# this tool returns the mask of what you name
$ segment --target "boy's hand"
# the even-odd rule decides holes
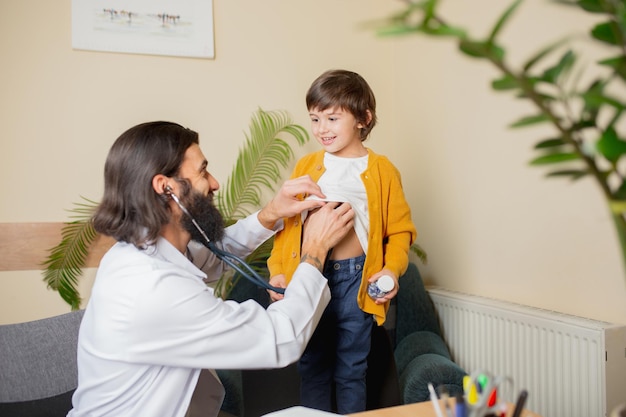
[[[372,275],[368,280],[369,283],[376,282],[378,278],[384,275],[390,276],[394,282],[394,287],[391,291],[380,298],[377,298],[374,300],[376,304],[383,304],[389,301],[397,295],[399,288],[398,278],[388,269],[384,269],[379,272]]]

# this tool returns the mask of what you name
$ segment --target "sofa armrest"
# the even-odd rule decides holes
[[[407,270],[399,279],[399,290],[396,303],[396,314],[395,337],[396,346],[407,336],[417,331],[429,331],[442,337],[442,332],[436,311],[433,303],[424,285],[419,271],[417,267],[414,263],[409,263]]]

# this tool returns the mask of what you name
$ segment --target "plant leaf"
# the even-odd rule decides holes
[[[428,261],[428,257],[426,252],[419,244],[415,243],[411,245],[410,250],[417,255],[420,260],[422,264],[427,265]]]
[[[619,138],[613,127],[608,127],[602,134],[601,138],[596,143],[596,150],[600,153],[608,160],[615,164],[622,155],[626,154],[626,141]]]
[[[617,35],[620,31],[620,28],[613,22],[605,22],[597,25],[591,30],[591,34],[593,38],[600,41],[614,46],[618,45],[622,45],[620,37]]]
[[[556,147],[565,146],[566,144],[563,140],[563,139],[559,137],[560,138],[554,138],[541,141],[537,143],[534,147],[536,149],[543,149]]]
[[[508,126],[511,128],[517,128],[547,122],[551,120],[549,116],[542,113],[537,115],[529,116],[524,117],[513,123]]]
[[[518,81],[514,76],[507,74],[506,73],[503,77],[493,81],[491,84],[493,89],[497,91],[502,91],[515,89],[520,88]]]
[[[529,59],[523,67],[524,74],[528,72],[540,61],[545,57],[561,46],[568,41],[564,38],[553,43],[542,49],[536,54]]]
[[[542,165],[558,163],[566,162],[580,159],[580,155],[571,151],[570,153],[554,153],[546,155],[543,155],[534,159],[530,163],[530,165]]]
[[[60,243],[49,250],[49,255],[42,264],[44,268],[43,275],[48,288],[55,290],[71,307],[73,311],[80,308],[81,299],[77,287],[90,246],[97,236],[96,232],[91,222],[91,218],[98,204],[83,197],[84,203],[75,203],[76,207],[70,211],[74,214],[69,217],[77,220],[66,223],[62,230],[62,238]]]
[[[602,5],[609,3],[609,2],[594,0],[578,0],[574,2],[584,10],[588,12],[597,13],[604,13],[608,10]]]
[[[626,57],[622,55],[612,58],[605,59],[598,62],[599,65],[606,66],[612,68],[622,79],[626,80]]]
[[[610,211],[616,214],[621,214],[626,212],[626,200],[610,200],[609,202]]]
[[[579,179],[589,174],[590,173],[586,170],[577,170],[571,169],[573,170],[568,170],[552,171],[545,175],[548,177],[560,177],[567,176],[571,177],[571,180],[574,181]]]
[[[279,137],[281,133],[291,135],[301,146],[309,140],[308,132],[302,127],[291,123],[289,115],[284,111],[274,111],[266,112],[260,109],[253,116],[250,127],[250,133],[246,135],[246,141],[240,152],[235,165],[223,188],[216,195],[216,205],[225,218],[236,219],[245,217],[261,205],[262,192],[269,189],[273,191],[276,184],[281,178],[281,170],[286,168],[293,157],[293,151],[287,142]]]
[[[412,26],[408,26],[403,24],[396,24],[394,25],[389,25],[382,28],[379,28],[376,32],[377,35],[382,37],[395,36],[399,36],[413,34],[420,31],[420,29]]]
[[[485,42],[472,41],[464,38],[460,40],[459,45],[460,51],[469,56],[475,58],[488,58],[497,61],[501,61],[504,59],[505,53],[504,49],[494,44],[490,44]]]
[[[619,111],[623,111],[626,106],[621,102],[617,99],[604,94],[598,90],[591,90],[579,95],[584,99],[585,105],[589,108],[595,109],[599,109],[603,105],[608,105],[613,107]]]
[[[513,14],[521,2],[521,0],[515,0],[505,11],[499,19],[488,37],[487,44],[494,44],[495,39],[500,31],[504,26],[506,22]]]
[[[552,84],[556,84],[560,76],[564,74],[567,74],[576,61],[576,57],[572,50],[567,50],[556,65],[546,70],[541,78],[541,80]]]
[[[465,38],[467,36],[465,30],[461,28],[447,25],[440,25],[436,27],[429,27],[420,29],[422,32],[428,35],[446,37],[455,37],[461,39]]]

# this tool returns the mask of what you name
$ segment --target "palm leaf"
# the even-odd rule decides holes
[[[48,257],[42,264],[44,268],[44,280],[49,288],[58,292],[61,297],[71,306],[72,310],[76,310],[80,308],[81,299],[77,288],[78,280],[82,273],[91,243],[95,240],[97,234],[91,222],[91,218],[96,207],[97,203],[82,197],[85,202],[75,204],[75,208],[69,211],[75,214],[69,217],[76,220],[66,223],[62,230],[62,238],[60,243],[51,249]]]
[[[288,113],[284,111],[272,111],[266,112],[260,108],[253,116],[250,127],[250,133],[246,135],[246,142],[240,151],[234,168],[230,176],[226,181],[222,190],[216,194],[216,205],[226,219],[238,219],[246,216],[261,206],[262,191],[267,190],[274,191],[275,186],[282,177],[282,172],[288,165],[293,158],[293,151],[287,142],[280,137],[281,133],[291,135],[301,146],[309,140],[308,134],[303,127],[293,124]]]
[[[428,262],[428,257],[426,252],[419,244],[415,243],[410,246],[410,250],[418,257],[422,264],[426,265]]]
[[[282,178],[282,174],[294,157],[292,149],[289,144],[280,137],[286,134],[292,136],[300,146],[304,144],[309,140],[308,132],[301,126],[293,124],[288,113],[284,111],[264,111],[260,108],[253,116],[244,146],[240,151],[235,165],[231,174],[221,189],[216,195],[216,205],[225,218],[230,222],[246,216],[262,206],[262,194],[264,190],[274,191],[275,187]],[[273,240],[269,239],[246,258],[246,262],[262,275],[267,273],[266,261],[271,252]],[[215,287],[215,294],[220,297],[226,298],[240,277],[239,275],[232,276],[227,273],[218,280]]]

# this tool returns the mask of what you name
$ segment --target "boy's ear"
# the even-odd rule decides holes
[[[369,126],[369,125],[371,122],[373,117],[371,112],[372,111],[368,110],[370,109],[366,110],[367,117],[366,115],[366,121],[365,126]]]
[[[357,123],[357,128],[360,129],[366,128],[371,123],[372,119],[372,115],[370,110],[366,110],[366,120],[362,122]]]

